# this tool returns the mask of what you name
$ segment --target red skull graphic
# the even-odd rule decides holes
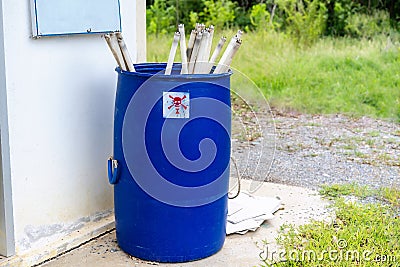
[[[169,95],[170,99],[171,98],[173,102],[174,103],[167,108],[170,109],[174,106],[176,111],[175,114],[180,114],[179,111],[179,110],[181,106],[186,110],[187,108],[187,106],[183,104],[182,103],[182,99],[183,101],[186,97],[186,95],[185,94],[182,98],[177,96],[176,97]]]

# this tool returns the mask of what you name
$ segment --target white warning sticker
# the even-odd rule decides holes
[[[166,118],[189,118],[190,103],[189,94],[188,92],[163,92],[163,117]]]

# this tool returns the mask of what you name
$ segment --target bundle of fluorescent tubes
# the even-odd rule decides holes
[[[134,72],[135,70],[134,66],[131,59],[125,42],[120,32],[112,32],[114,33],[105,34],[104,37],[117,63],[121,70],[128,71]]]
[[[172,71],[175,55],[179,44],[182,62],[181,74],[218,74],[228,72],[232,60],[242,43],[241,38],[242,32],[240,29],[237,33],[230,41],[214,70],[213,69],[215,63],[221,53],[227,37],[221,37],[214,51],[210,56],[214,33],[214,26],[210,25],[207,29],[204,24],[197,23],[195,29],[191,31],[188,43],[186,46],[185,30],[183,24],[178,25],[178,32],[175,33],[166,68],[165,75],[170,75]],[[125,42],[120,32],[105,34],[104,37],[117,63],[121,70],[134,72],[135,69],[131,59]]]
[[[165,75],[170,75],[171,73],[176,51],[179,43],[182,62],[181,74],[207,74],[211,73],[218,74],[228,72],[231,63],[242,42],[241,39],[242,31],[239,30],[235,36],[231,40],[218,63],[213,72],[212,69],[218,57],[219,56],[226,41],[226,37],[221,37],[215,49],[210,57],[211,50],[214,32],[214,26],[212,25],[207,29],[204,24],[197,23],[195,29],[191,31],[191,32],[187,46],[185,36],[184,25],[182,24],[178,25],[179,31],[175,33],[168,60]]]

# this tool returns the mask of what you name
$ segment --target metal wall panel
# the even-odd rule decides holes
[[[31,8],[32,8],[33,37],[59,35],[76,34],[99,33],[117,31],[121,31],[120,10],[119,0],[51,0],[32,0]]]

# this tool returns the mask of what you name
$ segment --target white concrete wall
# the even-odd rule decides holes
[[[10,168],[15,236],[17,253],[33,248],[65,234],[88,221],[88,216],[95,216],[113,207],[112,188],[108,183],[106,172],[106,161],[108,156],[112,154],[112,141],[113,109],[116,83],[115,62],[104,40],[98,35],[88,35],[42,38],[35,40],[31,38],[30,8],[28,0],[20,1],[2,0],[4,54],[5,72],[5,94],[0,90],[0,97],[6,97],[7,111],[2,105],[0,113],[6,112],[8,126],[4,127],[8,132]],[[135,0],[120,0],[121,5],[123,33],[134,60],[139,56],[143,62],[144,31],[137,33]],[[140,23],[145,24],[144,13]]]

